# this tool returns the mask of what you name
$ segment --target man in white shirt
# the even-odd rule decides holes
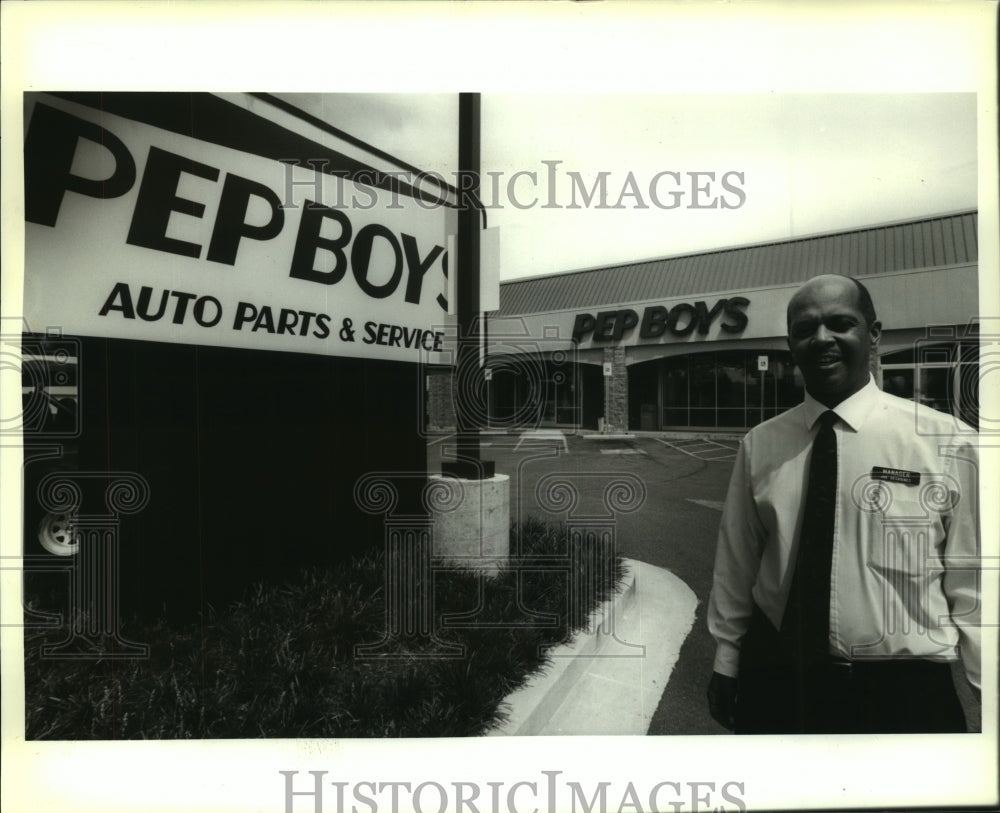
[[[788,345],[806,383],[805,402],[750,431],[740,445],[721,522],[707,622],[718,647],[707,699],[713,718],[736,733],[870,733],[966,731],[964,716],[951,679],[950,661],[962,659],[969,682],[978,692],[980,675],[978,559],[978,466],[976,433],[950,416],[879,391],[869,371],[869,361],[882,331],[866,288],[848,276],[826,275],[811,279],[794,294],[787,309]],[[801,548],[803,564],[815,560],[809,539],[817,536],[814,502],[806,509],[814,441],[825,431],[834,465],[835,487],[829,487],[826,558],[819,557],[820,590],[795,571]],[[820,644],[810,651],[801,619],[818,617],[809,602],[819,596]]]

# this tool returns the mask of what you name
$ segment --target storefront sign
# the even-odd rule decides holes
[[[427,207],[408,197],[178,134],[53,97],[31,96],[26,112],[25,165],[26,262],[25,267],[25,316],[30,326],[56,326],[71,334],[411,361],[437,361],[450,318],[444,293],[447,274],[446,207]]]
[[[751,302],[745,297],[738,296],[719,300],[711,307],[704,301],[676,304],[669,308],[658,305],[644,307],[641,319],[636,310],[628,308],[590,313],[581,313],[576,315],[573,326],[572,337],[577,344],[589,340],[595,343],[617,342],[627,337],[638,327],[638,339],[643,340],[658,340],[662,337],[708,336],[715,322],[723,333],[740,334],[748,324],[748,318],[744,310]]]

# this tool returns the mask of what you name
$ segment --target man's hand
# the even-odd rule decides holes
[[[730,731],[734,730],[735,716],[735,708],[737,689],[737,680],[714,671],[707,687],[707,696],[710,714],[717,722]]]

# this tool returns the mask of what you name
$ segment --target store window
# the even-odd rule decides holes
[[[662,428],[727,428],[740,429],[753,426],[784,411],[801,402],[804,390],[801,378],[796,376],[790,353],[783,351],[734,350],[702,353],[662,360],[661,364],[662,400]],[[758,358],[761,354],[768,357],[768,370],[762,373],[758,368]]]
[[[680,357],[664,360],[662,374],[663,426],[690,426],[690,418],[688,404],[689,378],[688,357]]]
[[[880,358],[884,391],[919,403],[945,413],[958,416],[973,427],[978,427],[979,347],[977,336],[966,339],[948,342],[924,343],[918,342],[915,348],[884,355]]]
[[[487,428],[515,428],[538,425],[578,425],[581,421],[581,386],[579,365],[574,364],[565,353],[554,353],[552,359],[543,360],[529,355],[513,356],[490,364],[492,375],[486,386],[487,391],[485,400],[488,414],[484,416]]]
[[[722,427],[741,427],[745,425],[748,394],[748,380],[745,353],[740,350],[726,353],[716,353],[716,425]]]

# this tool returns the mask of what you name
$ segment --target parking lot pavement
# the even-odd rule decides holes
[[[648,730],[652,734],[698,734],[723,733],[723,729],[710,719],[704,699],[715,647],[705,627],[705,608],[710,588],[716,533],[737,443],[731,439],[720,440],[716,445],[651,435],[609,439],[597,439],[565,434],[566,444],[554,437],[542,437],[517,445],[521,435],[487,435],[482,450],[483,459],[495,461],[497,472],[510,476],[511,516],[514,520],[531,516],[556,521],[614,516],[615,544],[624,556],[667,569],[684,581],[697,598],[696,618]],[[615,497],[609,494],[608,485],[615,480],[639,491],[634,510],[614,512]],[[440,469],[440,461],[454,454],[454,438],[437,437],[428,444],[428,466],[432,472]],[[559,486],[573,498],[565,502],[553,499],[552,495]]]

